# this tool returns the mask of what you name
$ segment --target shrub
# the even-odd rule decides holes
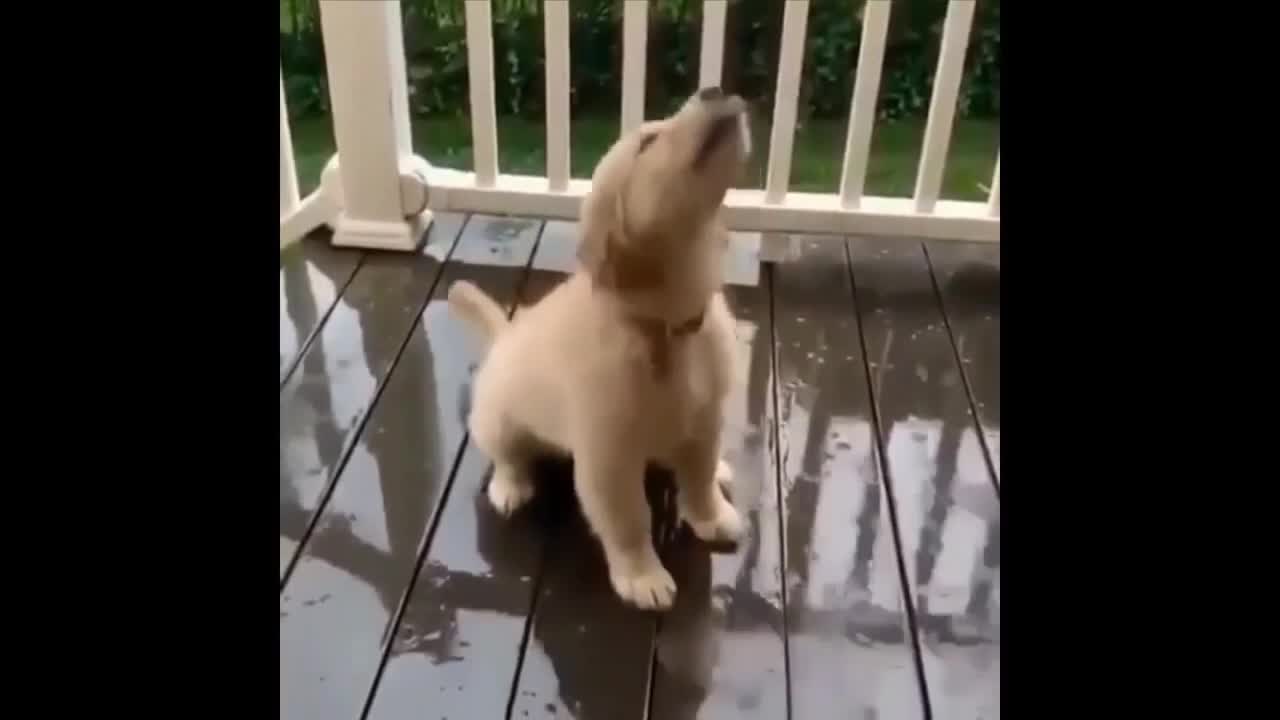
[[[468,108],[467,61],[462,0],[402,0],[402,13],[411,109],[416,115],[465,114]],[[947,0],[895,0],[877,109],[882,120],[918,115],[927,111]],[[810,4],[801,95],[801,117],[842,117],[848,112],[861,29],[861,8],[851,0],[813,0]],[[496,100],[500,113],[532,118],[542,117],[544,60],[541,3],[535,0],[493,0]],[[571,106],[575,112],[617,112],[621,82],[621,3],[611,0],[571,0]],[[650,3],[646,98],[650,109],[670,110],[694,89],[698,71],[701,18],[698,0],[655,0]],[[783,4],[777,0],[731,0],[726,36],[725,85],[754,101],[769,105],[773,96]],[[281,0],[281,54],[291,115],[305,116],[328,111],[317,0]],[[979,0],[957,111],[961,117],[999,117],[1000,0]]]

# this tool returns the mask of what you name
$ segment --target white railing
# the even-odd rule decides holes
[[[434,210],[512,214],[574,219],[591,181],[570,176],[569,3],[552,0],[544,6],[546,61],[546,177],[503,174],[498,161],[491,10],[486,0],[467,0],[465,12],[474,172],[432,166],[412,151],[399,0],[352,2],[320,0],[320,11],[337,153],[324,170],[318,190],[299,200],[282,83],[281,120],[281,245],[287,244],[322,224],[333,228],[335,245],[414,250]],[[976,0],[949,1],[913,197],[868,197],[863,192],[892,2],[881,0],[866,2],[839,193],[792,192],[788,190],[809,0],[786,0],[765,189],[732,189],[726,199],[726,222],[735,229],[778,233],[865,234],[999,242],[999,161],[998,157],[987,203],[939,199],[965,56]],[[626,0],[623,13],[622,131],[643,122],[648,0]],[[723,60],[727,0],[706,0],[703,9],[700,86],[719,84]]]

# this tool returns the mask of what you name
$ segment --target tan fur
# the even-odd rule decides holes
[[[533,307],[524,308],[510,323],[499,306],[472,284],[459,281],[449,291],[450,306],[484,333],[491,346],[476,376],[469,425],[474,441],[495,463],[487,495],[499,513],[509,514],[533,496],[529,459],[548,449],[574,458],[575,486],[583,512],[604,548],[613,587],[624,601],[646,608],[670,608],[676,585],[653,549],[643,475],[646,462],[658,462],[676,471],[680,513],[699,537],[715,541],[736,540],[743,530],[740,517],[718,488],[730,471],[718,457],[723,408],[733,373],[734,320],[719,289],[727,234],[718,217],[725,193],[741,171],[748,152],[744,108],[741,99],[704,91],[667,119],[646,124],[618,140],[598,164],[581,211],[580,269]]]
[[[508,323],[507,315],[501,307],[472,283],[465,281],[458,281],[451,286],[448,293],[448,301],[452,310],[482,333],[488,343],[500,332]]]

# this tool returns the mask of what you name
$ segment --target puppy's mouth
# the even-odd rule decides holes
[[[702,140],[694,159],[693,165],[695,169],[701,168],[713,152],[725,142],[733,138],[734,134],[738,132],[740,120],[737,113],[723,115],[713,120]]]

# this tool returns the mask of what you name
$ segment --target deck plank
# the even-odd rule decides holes
[[[644,717],[655,616],[625,607],[612,591],[599,542],[589,531],[574,498],[570,464],[549,462],[540,473],[537,490],[547,516],[546,566],[539,585],[530,635],[516,681],[510,718],[640,719]],[[549,220],[520,304],[531,305],[556,286],[576,265],[577,223]]]
[[[848,242],[860,319],[877,408],[880,432],[911,602],[920,636],[921,658],[933,717],[939,720],[999,718],[999,501],[976,435],[976,428],[921,245],[897,240],[860,238]]]
[[[965,379],[991,462],[997,484],[1000,479],[1000,253],[998,245],[983,243],[964,243],[937,241],[926,244],[926,252],[943,300],[943,308],[956,350],[961,359]]]
[[[299,354],[305,350],[315,330],[323,324],[335,302],[346,287],[363,255],[360,251],[333,247],[328,237],[311,236],[282,250],[280,261],[280,383],[284,383],[297,364]]]
[[[737,320],[738,370],[722,436],[722,455],[734,470],[732,500],[747,522],[747,535],[732,553],[712,552],[683,529],[662,555],[679,588],[674,608],[661,619],[657,638],[651,718],[784,718],[788,710],[782,589],[782,564],[773,423],[772,335],[767,276],[762,272],[759,279],[725,287],[726,297]],[[730,260],[725,270],[728,283],[740,277],[744,263]]]
[[[373,720],[431,717],[503,717],[541,561],[543,530],[528,522],[502,522],[481,495],[490,462],[464,436],[472,372],[484,351],[479,337],[449,310],[444,293],[456,280],[469,279],[501,303],[512,305],[523,283],[541,231],[541,221],[473,215],[453,261],[446,267],[438,293],[424,312],[424,325],[437,353],[437,365],[446,357],[450,367],[446,398],[439,404],[442,427],[446,427],[449,453],[462,453],[448,497],[439,511],[439,524],[410,590],[370,704],[369,718]],[[481,242],[467,243],[473,236]]]
[[[445,295],[449,282],[463,275],[478,281],[498,297],[513,297],[524,270],[523,264],[479,268],[454,259],[485,256],[495,244],[490,224],[472,219],[466,226],[435,286],[409,268],[423,264],[418,258],[387,254],[370,256],[368,267],[386,267],[384,279],[395,280],[395,267],[421,286],[396,296],[379,295],[369,304],[362,323],[366,339],[388,348],[397,327],[408,333],[404,348],[364,426],[281,597],[281,718],[358,720],[387,645],[388,628],[402,599],[445,494],[465,433],[458,410],[474,357],[464,339],[465,328],[448,314]],[[531,247],[541,222],[532,220],[510,245]],[[434,629],[410,625],[421,640]],[[408,312],[412,329],[405,328],[404,313]],[[386,328],[386,333],[370,333],[372,327]]]
[[[778,360],[779,446],[784,462],[782,483],[788,584],[787,606],[792,718],[802,720],[817,718],[877,717],[904,720],[925,717],[920,688],[879,463],[873,417],[845,252],[840,237],[792,237],[792,254],[774,266],[774,318]]]
[[[317,509],[335,479],[367,411],[416,320],[463,222],[463,216],[440,214],[432,226],[423,249],[415,255],[368,255],[280,393],[280,576],[282,582]]]
[[[517,679],[510,718],[542,717],[557,718],[639,720],[645,716],[655,616],[626,607],[614,594],[609,582],[603,553],[574,503],[570,471],[565,466],[554,476],[544,471],[539,492],[555,497],[546,501],[554,508],[555,520],[549,534],[546,565],[539,587],[531,632]]]

